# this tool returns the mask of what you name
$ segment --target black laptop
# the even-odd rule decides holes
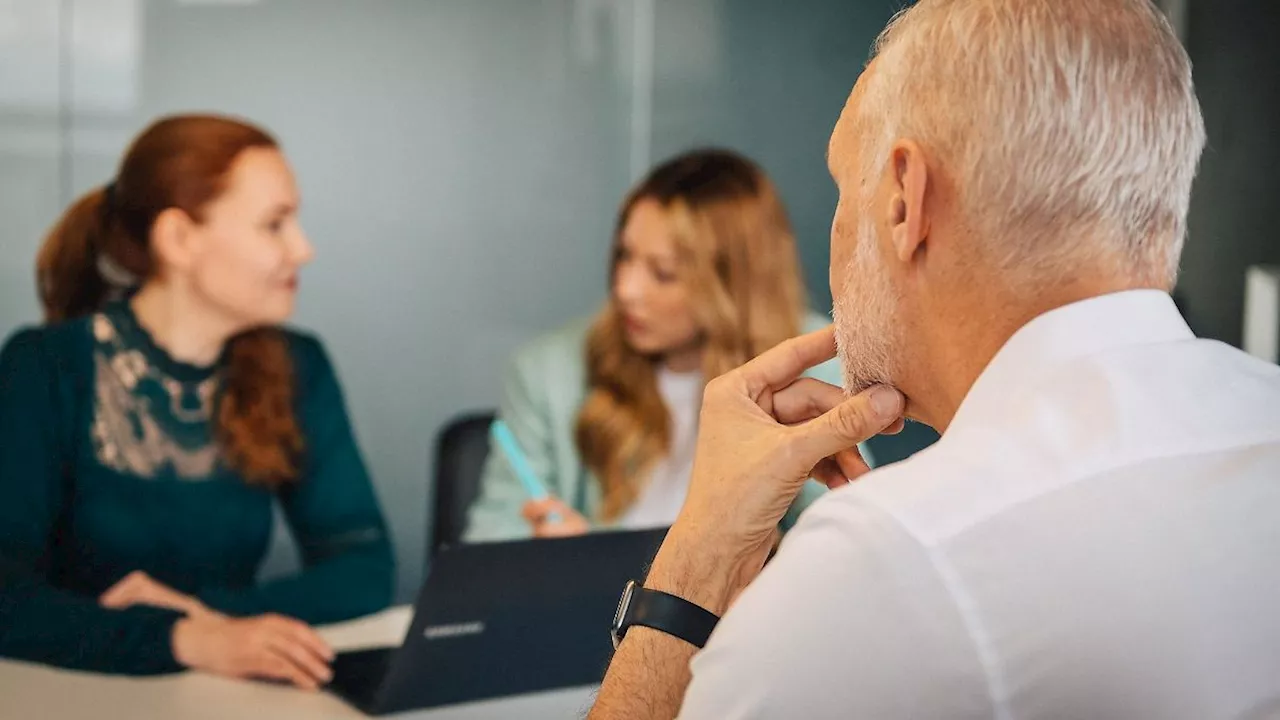
[[[415,605],[412,623],[402,646],[337,654],[329,689],[366,713],[377,715],[553,689],[600,683],[613,651],[609,630],[624,585],[630,579],[642,580],[667,530],[594,533],[573,538],[463,545],[446,548],[434,559]]]

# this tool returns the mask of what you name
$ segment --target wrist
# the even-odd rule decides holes
[[[171,632],[171,652],[176,662],[188,668],[207,668],[208,642],[217,638],[220,633],[225,633],[228,629],[223,622],[227,618],[212,611],[207,611],[185,616],[176,621]]]
[[[197,621],[189,616],[178,619],[172,627],[170,639],[171,651],[175,661],[184,667],[191,668],[196,666],[196,659],[192,650],[193,641],[192,636],[196,630],[194,626]]]
[[[698,531],[678,520],[668,534],[649,571],[644,587],[674,595],[693,603],[718,616],[723,615],[732,601],[758,573],[760,565],[752,562],[753,555],[746,542],[736,542],[727,537]]]

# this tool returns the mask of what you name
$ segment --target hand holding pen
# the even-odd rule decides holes
[[[582,515],[561,500],[549,494],[545,485],[535,472],[510,429],[503,420],[493,422],[491,432],[493,439],[505,457],[530,498],[522,507],[521,514],[531,526],[535,537],[562,537],[584,534],[590,530],[590,525]]]

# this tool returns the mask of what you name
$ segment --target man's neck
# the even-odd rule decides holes
[[[145,285],[130,299],[130,306],[139,324],[170,357],[180,362],[200,366],[209,366],[217,360],[225,344],[238,331],[226,319],[210,311],[181,289],[154,279]]]
[[[916,326],[922,330],[909,344],[910,354],[906,357],[900,387],[908,397],[907,414],[944,433],[964,399],[983,371],[1014,334],[1033,319],[1053,310],[1094,297],[1135,289],[1151,289],[1151,285],[1124,279],[1075,280],[1055,287],[1042,287],[1021,293],[1009,289],[993,292],[992,286],[974,282],[970,287],[981,288],[981,292],[968,292],[922,314],[930,321]]]

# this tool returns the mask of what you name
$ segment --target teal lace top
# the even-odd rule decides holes
[[[145,606],[113,611],[99,606],[96,596],[136,569],[225,613],[242,616],[274,611],[313,623],[331,622],[377,611],[389,603],[393,583],[393,559],[386,528],[349,424],[338,382],[322,346],[313,337],[287,332],[296,377],[296,409],[305,441],[299,480],[275,491],[247,484],[226,465],[213,439],[211,421],[221,381],[220,363],[201,368],[175,361],[151,340],[123,301],[94,316],[15,334],[0,352],[0,656],[97,671],[142,674],[178,670],[170,649],[171,628],[179,613]],[[277,502],[300,549],[303,571],[293,576],[258,584],[256,577],[268,546]]]

